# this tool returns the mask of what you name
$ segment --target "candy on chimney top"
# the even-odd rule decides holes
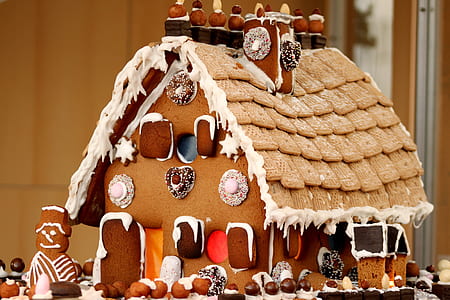
[[[165,23],[165,28],[166,36],[191,36],[189,14],[188,16],[187,11],[184,5],[184,0],[178,0],[175,4],[171,5],[168,10],[168,17]]]
[[[254,11],[254,14],[259,18],[263,17],[265,12],[263,5],[260,3],[256,3]]]
[[[312,13],[309,17],[309,32],[312,34],[322,34],[324,29],[324,25],[323,24],[325,19],[324,18],[321,12],[318,8],[315,8]]]
[[[295,33],[306,34],[309,28],[308,22],[305,17],[304,19],[303,11],[300,9],[295,9],[294,12],[294,18],[293,23],[294,31]]]
[[[190,15],[190,21],[193,26],[203,26],[205,25],[207,21],[207,17],[205,12],[204,12],[202,8],[203,6],[202,2],[199,0],[194,0],[192,4],[192,11]]]
[[[265,12],[272,12],[273,11],[271,6],[269,5],[271,4],[267,4],[264,9]]]
[[[238,5],[234,5],[232,8],[232,13],[228,21],[228,28],[231,30],[238,31],[242,31],[244,27],[244,20],[242,16],[240,15],[242,11],[242,8]]]
[[[213,27],[224,27],[226,23],[226,17],[222,10],[222,2],[219,0],[214,0],[213,5],[214,12],[210,15],[208,20],[210,25]]]
[[[168,10],[168,17],[172,19],[178,18],[182,18],[187,16],[187,11],[184,5],[184,0],[178,0],[175,4],[171,5]]]

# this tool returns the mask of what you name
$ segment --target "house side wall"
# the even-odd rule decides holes
[[[174,220],[180,216],[191,216],[203,221],[205,225],[205,239],[213,230],[220,230],[225,231],[229,222],[241,222],[250,224],[253,228],[256,239],[257,255],[256,268],[235,274],[230,268],[227,260],[220,264],[226,269],[231,282],[245,282],[255,273],[259,271],[267,271],[268,253],[267,247],[269,238],[269,231],[263,230],[264,216],[264,202],[260,200],[260,193],[256,181],[249,181],[249,191],[246,199],[241,205],[233,207],[223,202],[219,197],[218,186],[223,173],[232,168],[240,171],[247,177],[247,161],[242,154],[236,162],[219,153],[222,146],[218,145],[215,157],[209,157],[204,159],[199,156],[190,164],[185,164],[178,159],[175,147],[173,157],[165,161],[142,157],[139,153],[136,157],[136,161],[125,166],[118,160],[114,161],[107,171],[105,177],[105,195],[108,195],[108,184],[116,174],[126,174],[133,179],[135,190],[135,195],[131,204],[125,209],[120,208],[112,203],[107,196],[105,200],[106,212],[115,212],[124,211],[130,213],[134,219],[146,228],[163,228],[164,243],[163,248],[163,255],[178,255],[172,235]],[[151,108],[149,112],[158,112],[166,119],[172,122],[175,145],[179,136],[186,134],[194,134],[194,121],[198,117],[209,113],[208,105],[203,92],[199,89],[196,97],[190,104],[182,106],[177,105],[170,101],[164,93]],[[171,195],[165,182],[165,175],[167,170],[172,167],[179,167],[190,165],[195,171],[195,184],[191,192],[183,199],[177,199]],[[183,259],[185,275],[195,273],[201,268],[214,263],[204,253],[200,258],[192,259]],[[138,129],[132,136],[132,140],[136,143],[139,151],[139,134]],[[221,128],[218,141],[225,139],[225,133]]]

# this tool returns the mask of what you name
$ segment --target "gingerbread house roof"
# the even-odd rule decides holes
[[[324,223],[326,231],[333,232],[338,222],[366,221],[370,219],[398,223],[419,223],[432,211],[432,205],[428,203],[420,177],[423,170],[416,154],[416,145],[394,111],[392,101],[381,93],[372,79],[339,51],[335,49],[303,50],[299,65],[295,70],[295,88],[292,95],[273,95],[274,85],[265,74],[239,52],[222,47],[196,43],[185,37],[170,37],[159,44],[142,48],[117,76],[112,98],[103,111],[88,147],[88,151],[79,168],[72,177],[66,206],[72,218],[76,217],[85,200],[94,170],[98,162],[108,157],[113,161],[115,150],[110,138],[117,120],[121,119],[128,105],[134,101],[139,93],[146,93],[141,83],[151,68],[164,72],[162,80],[141,105],[133,121],[129,123],[123,135],[129,137],[138,126],[139,120],[162,93],[171,75],[188,65],[192,65],[191,78],[198,82],[208,101],[210,111],[216,113],[218,121],[227,129],[226,137],[221,143],[221,153],[233,159],[240,148],[247,158],[249,178],[255,177],[260,188],[261,200],[265,202],[266,225],[275,222],[281,227],[299,224],[303,229],[313,223],[316,227]],[[181,59],[169,65],[165,58],[165,50],[177,53]]]

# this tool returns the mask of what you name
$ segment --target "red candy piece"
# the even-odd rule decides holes
[[[216,263],[220,263],[224,261],[228,256],[227,237],[225,231],[216,230],[211,233],[208,238],[206,247],[206,251],[209,258],[212,262]]]

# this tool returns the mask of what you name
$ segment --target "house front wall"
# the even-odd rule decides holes
[[[205,249],[199,258],[183,258],[184,268],[184,274],[187,276],[208,265],[214,264],[207,255],[206,250],[209,234],[215,230],[226,231],[228,223],[247,223],[253,228],[257,255],[255,267],[249,270],[235,273],[230,268],[228,258],[219,264],[225,268],[229,277],[229,282],[245,282],[255,273],[259,271],[268,271],[268,255],[269,231],[263,229],[264,219],[264,203],[260,198],[259,188],[254,178],[251,182],[248,177],[246,157],[241,153],[237,162],[220,153],[221,146],[217,145],[215,156],[204,158],[199,156],[190,164],[183,163],[178,157],[176,151],[176,145],[180,136],[187,134],[194,134],[194,123],[196,118],[202,115],[209,115],[209,108],[203,92],[200,88],[195,98],[189,105],[178,105],[169,100],[164,92],[148,112],[157,112],[172,123],[174,142],[174,150],[172,158],[162,161],[152,158],[143,157],[140,153],[136,155],[135,162],[131,162],[126,166],[118,160],[114,161],[105,174],[105,206],[106,212],[127,212],[145,228],[162,228],[163,234],[163,256],[179,254],[172,236],[174,227],[174,220],[181,216],[187,216],[194,217],[204,222]],[[229,169],[239,170],[247,177],[249,190],[245,201],[238,206],[231,206],[222,201],[219,195],[218,188],[222,175]],[[176,199],[169,191],[165,179],[168,168],[190,166],[195,170],[195,185],[184,199]],[[108,196],[108,187],[114,175],[125,174],[132,178],[134,187],[134,196],[130,205],[125,208],[121,208],[112,203]],[[131,135],[134,142],[140,150],[139,129]],[[225,138],[225,130],[219,129],[217,142]]]

